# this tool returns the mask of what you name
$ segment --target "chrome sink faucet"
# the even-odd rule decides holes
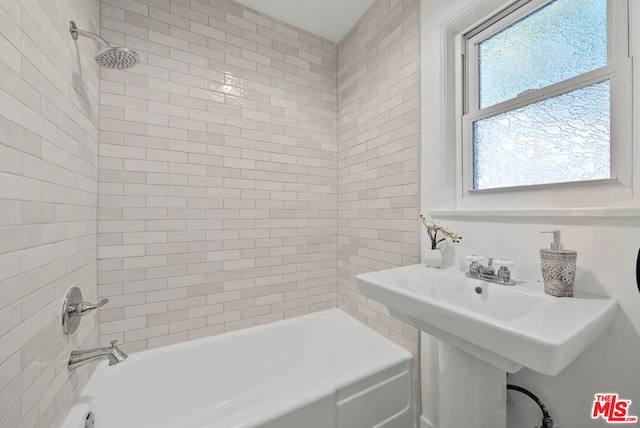
[[[110,342],[111,346],[86,350],[72,351],[69,358],[68,367],[70,371],[88,363],[108,358],[110,367],[123,361],[128,357],[127,354],[120,350],[116,345],[118,341],[115,340]]]
[[[470,263],[466,276],[468,277],[487,281],[507,285],[515,285],[515,281],[511,280],[511,274],[509,267],[514,266],[514,262],[509,260],[488,258],[487,267],[480,263],[485,257],[474,255],[471,256],[467,256],[466,259]],[[498,271],[495,270],[494,265],[498,267]]]

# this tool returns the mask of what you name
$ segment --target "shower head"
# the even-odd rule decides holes
[[[96,62],[102,67],[121,70],[130,68],[134,66],[140,61],[137,53],[131,49],[125,47],[111,46],[107,46],[96,53],[95,58]]]
[[[77,40],[78,36],[88,37],[99,40],[106,45],[106,47],[98,51],[95,56],[95,61],[102,67],[121,70],[130,68],[138,64],[139,60],[138,54],[133,50],[129,48],[118,46],[111,46],[108,42],[98,35],[87,31],[79,30],[73,20],[70,24],[69,30],[73,39]]]

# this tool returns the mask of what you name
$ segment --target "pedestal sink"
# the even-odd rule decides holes
[[[505,427],[506,419],[504,402],[505,372],[515,372],[524,367],[546,375],[557,375],[606,330],[614,318],[617,307],[617,301],[605,297],[577,294],[572,298],[557,298],[544,293],[542,284],[521,282],[514,286],[500,285],[466,277],[462,271],[455,269],[432,269],[419,264],[358,275],[357,284],[364,295],[385,305],[393,316],[445,342],[443,348],[448,362],[440,377],[440,400],[466,400],[472,402],[474,408],[492,409],[478,421],[478,415],[466,415],[459,409],[449,415],[440,415],[440,428],[479,427]],[[463,372],[465,385],[455,386],[450,383],[460,383]]]

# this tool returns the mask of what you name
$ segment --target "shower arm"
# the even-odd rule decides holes
[[[73,40],[77,40],[78,36],[81,36],[96,39],[104,43],[107,47],[111,46],[107,41],[100,36],[94,33],[78,29],[74,21],[70,21],[69,30],[72,36]]]

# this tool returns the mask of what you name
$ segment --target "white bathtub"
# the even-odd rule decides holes
[[[86,415],[90,409],[95,415],[95,428],[226,428],[235,427],[310,428],[373,428],[414,428],[412,372],[412,357],[410,353],[384,338],[337,309],[333,309],[280,322],[134,354],[120,364],[109,367],[105,360],[99,364],[80,397],[63,424],[63,428],[83,428]]]

